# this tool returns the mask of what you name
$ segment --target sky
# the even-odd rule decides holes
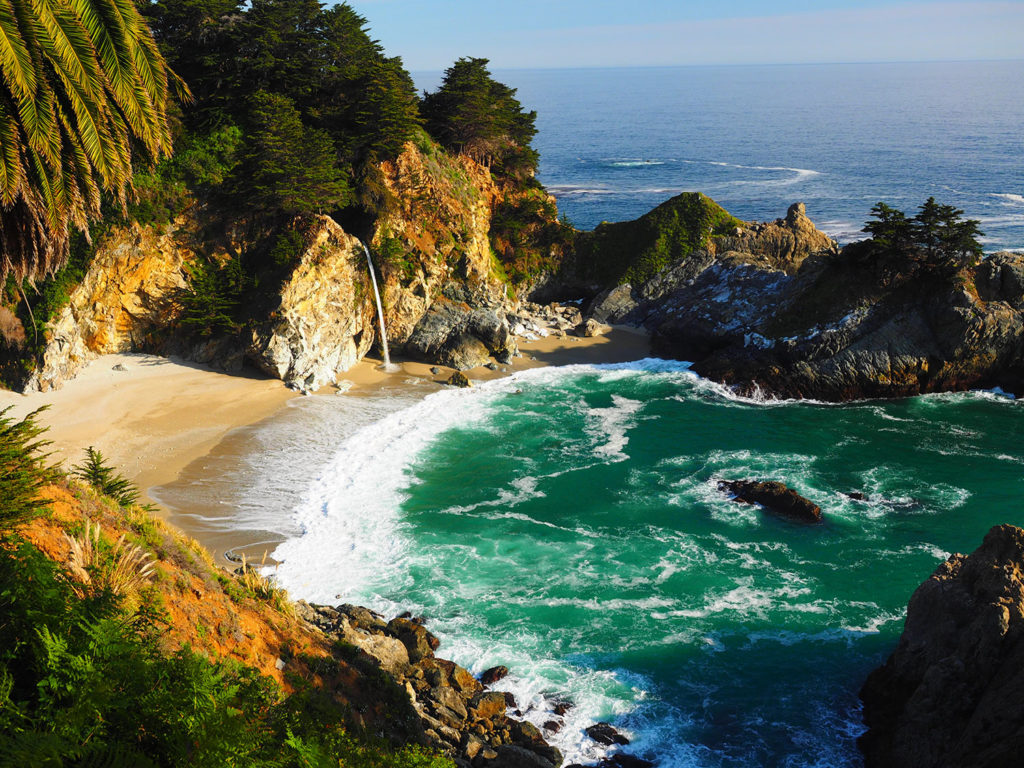
[[[1011,59],[1024,58],[1024,0],[937,2],[906,0],[726,0],[703,2],[691,0],[380,0],[348,0],[369,22],[371,35],[382,43],[389,56],[401,56],[408,70],[441,70],[462,56],[489,58],[493,69],[526,68],[657,66],[704,64],[746,64]]]

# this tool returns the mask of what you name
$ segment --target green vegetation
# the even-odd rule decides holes
[[[11,0],[0,3],[0,207],[0,282],[11,272],[20,280],[54,273],[67,259],[71,234],[101,216],[101,191],[124,205],[131,183],[133,158],[140,151],[154,159],[171,149],[165,110],[168,99],[168,78],[165,65],[135,5],[117,0],[67,0],[61,3]]]
[[[271,227],[295,215],[321,211],[344,219],[347,209],[372,197],[373,165],[398,153],[419,123],[418,104],[412,82],[398,58],[386,58],[380,45],[368,36],[364,19],[345,3],[327,9],[314,0],[259,0],[245,4],[222,0],[157,0],[144,10],[168,63],[189,85],[195,100],[184,109],[176,148],[205,145],[228,128],[238,132],[238,141],[218,158],[224,172],[202,184],[189,183],[190,190],[230,219],[256,219]],[[171,178],[187,169],[171,163],[160,172]]]
[[[90,445],[86,450],[86,460],[80,465],[72,466],[72,474],[88,483],[98,492],[111,498],[121,507],[130,507],[137,504],[140,493],[136,485],[118,473],[107,463],[101,452]]]
[[[0,411],[0,505],[3,534],[0,540],[0,746],[0,766],[22,768],[71,766],[196,767],[251,766],[255,768],[452,768],[451,762],[412,746],[396,746],[353,726],[352,712],[328,686],[295,675],[288,694],[275,681],[238,662],[212,660],[188,647],[169,653],[161,640],[169,620],[155,585],[161,578],[149,553],[122,538],[110,546],[99,536],[99,525],[86,522],[78,535],[67,535],[73,550],[67,570],[48,558],[13,527],[45,510],[38,498],[42,485],[55,479],[38,455],[40,430],[33,416],[18,422]],[[409,706],[392,681],[371,676],[366,679],[380,689],[378,705],[397,719]],[[309,670],[336,680],[342,675],[338,660],[306,657]],[[146,515],[137,507],[122,509],[100,498],[99,507],[82,504],[86,515],[114,509],[122,521]],[[214,627],[220,636],[231,631],[231,623]],[[189,579],[181,572],[183,588]]]
[[[35,421],[40,411],[33,411],[26,419],[15,421],[9,415],[10,408],[0,409],[0,530],[5,531],[37,514],[42,506],[39,496],[41,490],[52,478],[51,471],[45,466],[45,457],[41,457],[38,452],[49,444],[39,438],[45,430]]]
[[[513,286],[528,282],[543,272],[557,270],[563,256],[571,247],[578,233],[568,221],[559,219],[555,202],[538,184],[522,190],[508,190],[495,206],[492,218],[490,237],[492,250],[501,269],[495,271],[498,276],[505,274]]]
[[[521,179],[533,176],[539,156],[530,145],[535,133],[536,111],[526,112],[515,96],[516,90],[494,80],[487,67],[488,60],[480,58],[461,58],[445,71],[443,83],[436,92],[425,94],[422,104],[422,111],[428,131],[444,146],[490,166],[500,176]]]
[[[949,205],[940,205],[931,196],[920,208],[916,215],[909,218],[901,211],[879,201],[872,209],[873,220],[868,222],[863,230],[871,235],[865,246],[855,251],[859,261],[876,269],[887,282],[916,272],[939,276],[954,274],[964,267],[973,265],[983,256],[983,250],[977,238],[983,234],[979,229],[979,221],[961,218],[964,212]]]
[[[635,221],[619,223],[602,223],[592,232],[581,232],[576,236],[575,268],[580,277],[606,285],[626,283],[638,284],[650,278],[673,262],[687,257],[696,250],[705,247],[713,237],[727,234],[742,223],[709,198],[699,193],[683,193],[667,201]]]

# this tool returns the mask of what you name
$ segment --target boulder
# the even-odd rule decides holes
[[[611,329],[607,326],[603,325],[593,318],[589,318],[574,328],[576,335],[580,337],[592,337],[604,335]]]
[[[474,695],[470,701],[469,708],[469,715],[478,720],[488,720],[499,714],[503,714],[506,709],[506,701],[503,693],[497,692],[484,692]]]
[[[990,768],[1019,765],[1024,751],[1024,530],[1007,524],[990,529],[981,546],[970,555],[953,554],[915,591],[909,602],[904,630],[895,651],[883,666],[871,673],[860,692],[867,731],[858,741],[867,767],[898,766],[905,768]]]
[[[742,480],[738,481],[719,481],[718,489],[733,494],[736,501],[749,504],[760,504],[766,511],[791,520],[807,523],[817,523],[823,521],[820,507],[780,482],[770,481],[768,482]]]
[[[415,359],[463,370],[485,365],[492,355],[501,359],[507,359],[517,350],[507,319],[499,310],[472,306],[464,302],[441,297],[433,304],[416,325],[411,335],[402,347],[404,353]]]
[[[440,641],[423,626],[409,619],[395,618],[388,623],[386,629],[388,634],[402,642],[407,649],[410,662],[414,663],[433,656],[433,652],[439,647]]]
[[[504,678],[509,674],[509,670],[507,666],[502,665],[498,665],[485,670],[481,675],[480,680],[483,685],[490,686]]]
[[[470,388],[472,385],[470,381],[466,375],[460,371],[455,371],[445,383],[450,386],[462,388]]]
[[[608,746],[619,745],[627,745],[631,742],[614,728],[611,724],[604,722],[599,722],[585,729],[585,733],[597,743]]]
[[[497,754],[493,762],[488,763],[488,768],[556,768],[562,764],[562,754],[554,747],[546,747],[546,755],[530,749],[516,745],[500,745],[497,750]]]

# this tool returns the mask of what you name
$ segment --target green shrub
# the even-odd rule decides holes
[[[119,506],[126,508],[137,504],[140,493],[135,484],[115,471],[106,461],[101,452],[90,445],[86,450],[86,460],[80,465],[73,465],[72,474],[93,486],[98,492],[111,498],[117,502]]]
[[[44,456],[40,453],[49,443],[38,438],[46,430],[35,420],[42,409],[34,411],[19,422],[8,416],[11,407],[0,410],[0,525],[7,529],[36,515],[47,506],[38,498],[42,487],[53,479],[53,474],[47,467]]]

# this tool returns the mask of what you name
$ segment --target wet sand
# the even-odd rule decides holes
[[[12,414],[19,417],[46,404],[49,408],[39,420],[50,427],[47,438],[52,441],[53,460],[68,466],[81,461],[85,447],[94,445],[118,471],[135,482],[160,508],[162,517],[202,543],[225,563],[224,554],[244,553],[256,559],[283,539],[279,533],[234,524],[235,509],[223,497],[238,498],[253,489],[225,488],[222,482],[251,452],[261,450],[258,434],[296,415],[288,403],[301,395],[253,370],[242,375],[222,373],[201,365],[149,355],[105,355],[92,362],[80,375],[55,392],[26,395],[0,391],[0,408],[13,406]],[[535,341],[520,341],[522,356],[494,371],[482,367],[465,372],[471,381],[493,379],[522,370],[550,365],[625,362],[649,357],[649,337],[642,331],[618,326],[605,335],[591,338],[549,336]],[[436,375],[430,365],[398,360],[394,371],[381,371],[380,361],[367,358],[339,377],[339,387],[329,386],[319,393],[354,398],[394,395],[405,398],[422,397],[440,388],[453,371],[445,367]]]

